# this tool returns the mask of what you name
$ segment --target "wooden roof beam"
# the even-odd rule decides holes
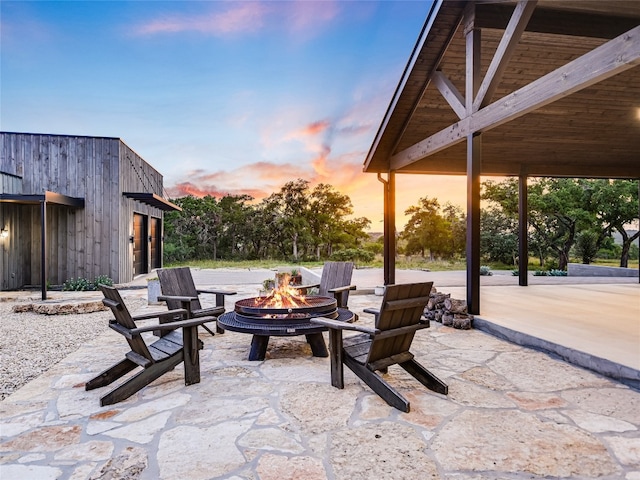
[[[431,81],[451,107],[460,119],[461,119],[467,116],[465,103],[465,99],[446,75],[442,71],[438,70],[431,76]]]
[[[398,170],[408,166],[417,161],[462,141],[470,134],[492,129],[578,91],[616,75],[640,64],[640,25],[627,32],[508,95],[452,125],[392,156],[390,162],[390,170]]]
[[[546,8],[539,6],[532,15],[526,27],[527,32],[543,33],[606,39],[612,39],[638,25],[640,19],[622,16],[579,12],[566,10]],[[497,3],[478,3],[476,9],[476,27],[498,29],[504,30],[507,26],[514,6]]]
[[[474,112],[488,105],[490,102],[502,78],[504,72],[516,48],[528,22],[535,9],[537,4],[537,0],[520,0],[517,5],[505,30],[499,44],[473,102],[473,110]]]

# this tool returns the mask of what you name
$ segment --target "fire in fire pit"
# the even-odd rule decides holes
[[[333,297],[299,295],[297,290],[287,285],[281,285],[273,290],[266,296],[249,298],[237,301],[235,305],[236,318],[240,321],[246,321],[251,323],[260,322],[267,322],[274,324],[281,322],[308,322],[310,318],[319,316],[334,318],[338,318],[337,302]]]

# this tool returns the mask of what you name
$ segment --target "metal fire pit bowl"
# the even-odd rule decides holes
[[[304,323],[308,323],[310,318],[315,317],[325,317],[334,319],[339,316],[336,299],[331,297],[319,296],[307,296],[305,299],[307,305],[295,307],[285,307],[281,308],[266,306],[261,306],[256,304],[262,297],[256,297],[239,300],[235,303],[235,307],[236,319],[241,322],[243,321],[254,324],[262,322],[274,325],[281,324]]]

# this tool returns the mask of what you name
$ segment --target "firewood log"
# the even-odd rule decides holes
[[[447,310],[454,313],[467,313],[467,304],[466,300],[460,300],[451,298],[447,298],[444,302],[444,305]]]
[[[465,314],[455,314],[453,317],[452,324],[453,328],[466,330],[471,328],[471,324],[472,316]]]

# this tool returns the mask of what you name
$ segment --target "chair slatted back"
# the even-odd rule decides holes
[[[382,302],[382,307],[376,321],[376,327],[383,332],[404,327],[413,326],[418,324],[428,302],[433,282],[391,285],[386,287]],[[416,331],[410,329],[407,333],[391,336],[382,335],[373,339],[367,361],[369,363],[404,353],[409,351]]]
[[[342,287],[351,285],[352,275],[354,266],[352,262],[326,262],[323,267],[320,283],[319,291],[319,295],[324,296],[333,296],[328,291],[334,288]],[[344,293],[344,303],[347,304],[349,292],[348,291]]]
[[[160,283],[162,294],[169,296],[186,296],[198,298],[198,293],[189,267],[176,267],[178,268],[160,269],[157,272]],[[174,300],[167,300],[167,306],[169,310],[183,308],[181,302]],[[199,300],[191,300],[191,310],[194,311],[202,308]]]
[[[103,303],[110,308],[117,323],[127,329],[135,329],[137,326],[126,306],[118,290],[114,287],[104,285],[100,285],[99,287],[104,296]],[[127,338],[127,341],[132,351],[146,358],[152,363],[154,362],[153,358],[144,340],[138,335],[133,338]]]

